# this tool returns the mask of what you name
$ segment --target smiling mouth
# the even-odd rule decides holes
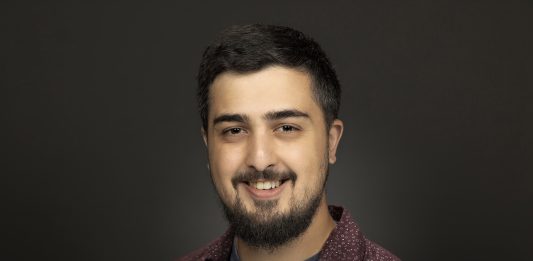
[[[278,198],[283,190],[285,189],[287,181],[291,180],[288,177],[287,179],[277,180],[265,180],[263,179],[251,181],[245,181],[240,184],[243,184],[245,189],[253,199],[258,200],[270,200]]]
[[[289,179],[284,179],[282,180],[273,180],[275,181],[269,180],[264,180],[252,182],[243,182],[247,185],[253,188],[260,190],[271,190],[279,187]]]

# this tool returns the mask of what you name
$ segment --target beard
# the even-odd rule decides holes
[[[286,213],[281,213],[277,210],[278,204],[278,199],[272,200],[253,200],[255,211],[248,211],[238,194],[235,199],[233,204],[229,205],[220,198],[226,218],[234,229],[235,235],[251,246],[271,251],[275,250],[281,246],[299,237],[310,225],[322,199],[328,174],[327,163],[321,178],[322,182],[319,181],[314,189],[306,192],[301,200],[290,200],[289,209]],[[232,180],[235,190],[240,182],[249,182],[260,179],[275,180],[289,180],[293,182],[293,187],[297,176],[293,171],[281,172],[277,172],[267,169],[261,172],[251,171],[237,174]]]

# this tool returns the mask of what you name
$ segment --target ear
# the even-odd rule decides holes
[[[207,134],[204,128],[202,126],[201,131],[202,135],[205,146],[207,147]]]
[[[343,131],[343,123],[340,119],[335,119],[332,123],[329,132],[328,136],[329,154],[329,163],[333,165],[336,161],[336,153]]]

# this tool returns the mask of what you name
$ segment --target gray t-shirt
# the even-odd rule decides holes
[[[237,248],[236,239],[234,239],[231,253],[230,257],[230,261],[241,261],[238,255]],[[319,259],[319,252],[311,257],[305,260],[306,261],[318,261]]]

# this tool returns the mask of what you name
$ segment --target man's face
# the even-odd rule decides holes
[[[331,132],[327,130],[323,114],[313,95],[311,78],[305,72],[278,66],[271,66],[254,73],[240,74],[228,72],[219,75],[212,84],[210,91],[210,108],[208,116],[208,130],[203,134],[208,148],[211,176],[216,189],[226,208],[243,213],[250,220],[258,225],[266,223],[281,217],[296,215],[312,205],[313,201],[320,201],[326,179],[328,163],[334,163],[336,146],[342,130],[342,122],[337,136],[332,137]]]

